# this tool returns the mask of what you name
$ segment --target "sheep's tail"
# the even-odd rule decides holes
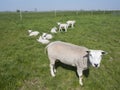
[[[54,44],[62,41],[53,41],[55,42],[50,42],[45,48],[44,52],[45,52],[46,55],[47,53],[47,51],[48,47],[49,47]]]
[[[44,53],[47,54],[47,51],[48,45],[47,45],[44,50]]]
[[[44,51],[45,53],[46,55],[47,53],[48,46],[49,48],[53,43],[54,45],[54,42],[49,42],[47,46],[46,46]]]
[[[49,43],[51,43],[50,41],[46,47],[45,46],[44,53],[47,54],[47,49],[51,44]]]

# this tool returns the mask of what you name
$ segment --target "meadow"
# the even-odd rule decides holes
[[[20,19],[19,12],[0,12],[0,90],[119,90],[120,88],[120,58],[119,60],[120,54],[120,12],[114,13],[110,12],[106,13],[100,12],[74,12],[57,12],[56,15],[52,12],[26,12],[22,13],[22,19]],[[94,68],[91,66],[87,75],[83,75],[83,80],[84,86],[79,86],[78,78],[74,69],[70,69],[66,68],[61,65],[57,68],[56,78],[51,77],[50,72],[49,65],[49,61],[47,56],[44,52],[45,45],[43,45],[35,40],[40,36],[34,37],[29,37],[27,30],[30,29],[39,31],[41,35],[44,32],[50,33],[50,29],[55,26],[57,26],[57,22],[65,22],[68,20],[76,20],[76,24],[74,29],[69,28],[67,32],[59,32],[56,34],[54,34],[54,38],[50,42],[58,40],[67,42],[72,43],[78,45],[84,46],[91,49],[100,49],[109,53],[103,57],[100,68]]]

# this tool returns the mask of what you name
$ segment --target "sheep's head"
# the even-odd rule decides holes
[[[33,32],[31,31],[33,30],[28,30],[29,33]]]
[[[107,54],[105,51],[101,50],[91,50],[87,51],[90,63],[91,63],[93,67],[99,67],[100,65],[101,59],[102,61],[102,56],[103,54]]]
[[[73,22],[76,23],[75,19]]]
[[[57,27],[54,27],[55,30],[57,30]]]
[[[48,34],[46,33],[44,33],[43,32],[42,37],[44,37]]]
[[[57,21],[57,25],[60,25],[62,23],[58,22]]]

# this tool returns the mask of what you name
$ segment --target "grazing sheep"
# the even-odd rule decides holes
[[[47,39],[52,39],[54,37],[50,34],[44,33],[42,34],[42,38]]]
[[[46,39],[45,39],[40,36],[38,40],[37,38],[37,41],[43,44],[48,44],[50,41]]]
[[[66,22],[68,25],[68,27],[70,27],[74,28],[74,26],[76,22],[75,20],[70,20]]]
[[[58,28],[54,27],[51,29],[51,33],[57,33],[57,29]]]
[[[105,54],[105,52],[101,50],[90,50],[87,48],[82,46],[78,46],[73,44],[68,43],[59,41],[54,41],[56,42],[53,42],[47,45],[46,48],[46,49],[48,53],[48,57],[50,61],[50,68],[51,74],[54,78],[55,76],[55,71],[56,73],[55,64],[56,60],[58,60],[63,63],[69,65],[77,67],[77,72],[79,77],[79,81],[80,85],[83,85],[82,80],[82,75],[83,70],[87,69],[90,66],[88,65],[92,65],[94,67],[99,67],[100,65],[101,60],[102,58],[102,54]]]
[[[28,30],[29,36],[36,36],[40,33],[37,31]]]
[[[65,23],[63,24],[62,24],[58,22],[57,25],[58,23],[59,28],[59,32],[63,30],[64,28],[65,32],[67,32],[68,26],[69,25]]]

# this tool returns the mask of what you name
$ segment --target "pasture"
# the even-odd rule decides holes
[[[71,12],[57,12],[56,17],[53,12],[30,12],[32,13],[26,12],[22,13],[22,20],[20,20],[19,13],[15,12],[1,12],[0,15],[0,90],[116,90],[120,89],[120,58],[119,60],[120,54],[120,14],[115,14],[111,12],[107,13],[96,12],[92,13],[88,12],[81,13]],[[48,58],[44,51],[46,45],[40,44],[36,39],[40,36],[34,37],[29,37],[27,30],[30,29],[39,31],[41,35],[44,32],[50,33],[50,29],[55,26],[57,26],[57,22],[65,22],[68,20],[76,20],[75,29],[68,28],[68,32],[59,32],[53,35],[55,37],[50,41],[54,41],[58,40],[67,42],[72,43],[78,45],[84,46],[91,49],[100,49],[109,53],[103,57],[100,68],[96,68],[90,67],[89,72],[87,70],[87,75],[83,75],[83,80],[84,86],[80,87],[78,80],[75,70],[70,68],[66,68],[61,64],[57,69],[56,78],[51,77],[50,73],[49,62]]]

